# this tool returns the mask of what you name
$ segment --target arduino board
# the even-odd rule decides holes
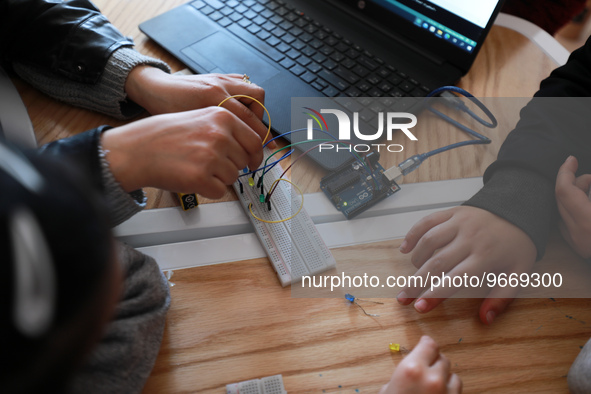
[[[338,210],[342,212],[347,219],[351,219],[363,212],[384,199],[400,190],[400,186],[393,180],[389,180],[384,173],[384,169],[379,162],[380,152],[369,152],[364,159],[343,165],[343,166],[330,174],[322,178],[320,185],[321,189],[336,208]]]

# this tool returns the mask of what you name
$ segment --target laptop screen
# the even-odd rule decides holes
[[[466,52],[472,52],[477,46],[479,40],[487,26],[499,1],[495,0],[431,0],[372,0],[378,5],[385,8],[435,36],[444,40]]]
[[[369,24],[378,23],[381,27],[398,36],[406,37],[407,41],[415,48],[425,51],[439,59],[449,63],[466,73],[471,66],[505,0],[337,0],[340,4],[344,5],[349,9],[349,13],[370,17],[364,21]]]

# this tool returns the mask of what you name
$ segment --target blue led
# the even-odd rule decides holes
[[[345,293],[345,298],[349,301],[353,303],[355,301],[355,297],[352,295],[347,293],[346,295]]]

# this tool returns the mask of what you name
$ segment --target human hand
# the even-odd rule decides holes
[[[407,393],[411,394],[434,393],[461,393],[462,389],[462,383],[458,375],[450,373],[450,361],[440,352],[437,344],[433,339],[428,336],[423,336],[415,347],[397,366],[389,382],[380,389],[380,394],[396,394]]]
[[[530,272],[536,260],[537,251],[533,242],[527,234],[517,227],[504,219],[483,209],[466,206],[461,206],[432,214],[422,219],[411,228],[400,247],[400,251],[405,254],[413,252],[411,261],[418,270],[416,275],[426,278],[429,272],[432,277],[443,272],[450,276],[476,275],[480,278],[483,273],[521,273]],[[492,289],[480,307],[480,318],[483,323],[490,324],[513,300],[519,288],[510,286],[502,287],[497,286]],[[428,312],[460,289],[451,287],[427,289],[414,304],[416,310],[422,313]],[[417,287],[405,287],[397,298],[402,305],[409,305],[424,289]]]
[[[261,138],[255,132],[236,116],[226,109],[218,107],[211,107],[203,109],[172,114],[154,116],[106,131],[102,136],[102,146],[114,177],[127,192],[149,186],[182,193],[198,193],[209,198],[219,198],[226,192],[226,185],[232,184],[237,178],[239,170],[247,167],[257,169],[262,160],[262,147]]]
[[[562,234],[567,242],[578,254],[584,258],[591,258],[591,202],[588,195],[591,184],[591,174],[587,174],[577,177],[575,176],[578,166],[578,160],[571,155],[560,168],[557,177],[555,191],[558,208],[561,218],[559,226]]]
[[[217,74],[185,75],[169,74],[158,68],[143,65],[134,68],[130,73],[126,81],[125,88],[129,98],[153,115],[160,114],[186,111],[214,106],[218,106],[224,99],[236,95],[244,95],[249,96],[264,104],[265,91],[255,84],[244,82],[242,75],[234,74]],[[247,98],[242,97],[228,100],[223,106],[232,112],[253,129],[263,140],[267,134],[268,129],[262,122],[264,111],[263,107],[255,101]],[[274,143],[270,143],[270,147],[275,147]]]

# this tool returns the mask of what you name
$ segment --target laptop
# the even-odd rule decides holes
[[[252,81],[266,90],[265,104],[270,112],[274,131],[283,134],[291,129],[291,97],[423,97],[437,87],[454,84],[469,70],[504,0],[246,0],[198,0],[187,3],[140,24],[140,30],[170,52],[195,73],[235,73],[248,75]],[[327,170],[334,170],[350,159],[350,155],[342,152],[311,152],[310,157]]]

